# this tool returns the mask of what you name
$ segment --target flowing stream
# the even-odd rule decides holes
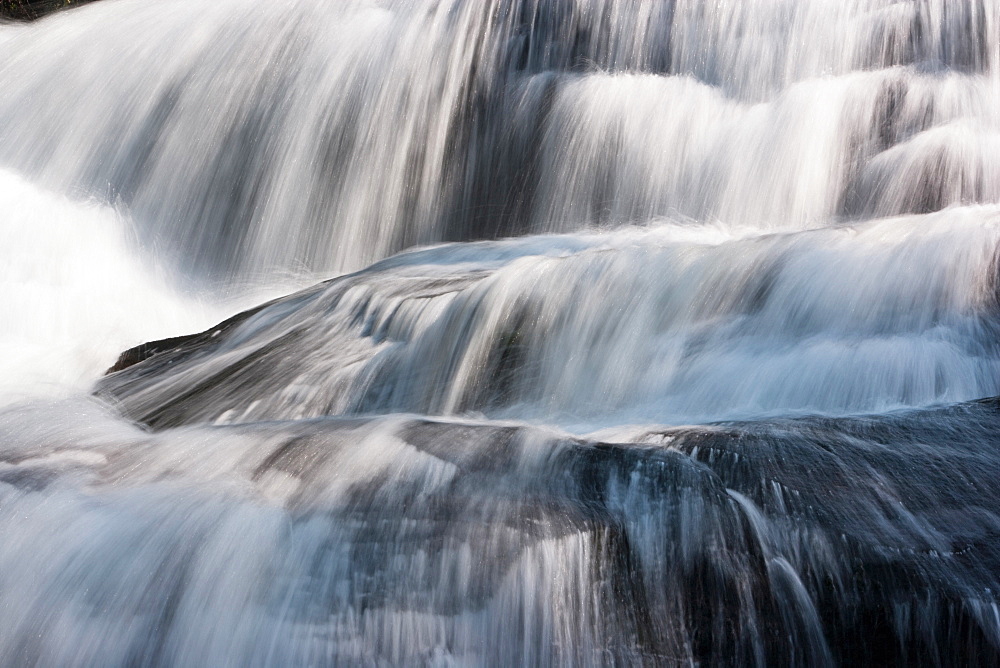
[[[0,666],[648,665],[653,666],[1000,665],[1000,4],[991,0],[102,0],[28,24],[0,24]]]

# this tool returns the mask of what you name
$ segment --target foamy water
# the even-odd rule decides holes
[[[1000,4],[971,0],[675,0],[376,0],[239,2],[104,0],[27,25],[0,25],[0,589],[0,664],[9,665],[958,665],[1000,665],[998,452],[1000,376]],[[135,350],[115,374],[103,375],[124,349],[165,337],[183,337]]]

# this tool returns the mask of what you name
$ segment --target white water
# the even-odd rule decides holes
[[[85,391],[110,365],[122,349],[143,340],[178,334],[212,324],[223,312],[176,293],[158,267],[139,259],[127,215],[99,202],[74,200],[42,189],[9,172],[0,172],[0,245],[4,257],[0,269],[0,337],[4,353],[0,362],[0,395],[5,403],[18,398]]]
[[[983,584],[995,579],[994,419],[986,408],[926,409],[1000,394],[1000,3],[975,0],[272,0],[104,0],[27,25],[0,25],[0,527],[0,664],[81,665],[552,664],[659,663],[850,664],[869,625],[899,660],[1000,650],[995,596]],[[144,341],[200,331],[265,299],[343,274],[104,380],[119,352]],[[601,429],[601,437],[633,444],[604,448],[565,435]],[[752,423],[670,432],[665,426],[737,419]],[[831,421],[782,420],[820,414]]]
[[[115,389],[130,416],[147,419],[164,403],[200,386],[198,399],[168,419],[234,422],[357,413],[483,414],[585,428],[630,422],[676,423],[801,412],[848,414],[967,400],[1000,394],[1000,354],[995,273],[1000,232],[1000,208],[975,207],[803,232],[764,235],[665,223],[642,229],[451,246],[406,254],[331,284],[326,290],[269,307],[217,340],[216,354],[184,360]],[[239,371],[251,357],[264,372],[253,378]]]
[[[125,202],[135,216],[139,236],[181,267],[207,276],[244,276],[305,269],[328,272],[357,269],[409,244],[519,232],[575,229],[591,223],[645,222],[653,215],[677,214],[734,225],[780,228],[825,225],[832,217],[920,212],[954,203],[997,202],[995,170],[1000,10],[994,3],[929,1],[658,3],[506,0],[492,4],[450,1],[205,3],[189,0],[150,3],[118,0],[3,32],[1,162],[51,187]],[[931,194],[919,175],[939,168],[943,179],[929,174]]]

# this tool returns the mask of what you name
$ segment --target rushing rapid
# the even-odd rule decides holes
[[[1000,4],[983,0],[224,0],[102,0],[28,24],[0,24],[0,601],[0,665],[759,665],[1000,665],[1000,119]]]

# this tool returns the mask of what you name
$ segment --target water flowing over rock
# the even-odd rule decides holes
[[[1000,110],[1000,4],[983,0],[277,0],[272,2],[104,0],[32,23],[0,25],[0,414],[0,664],[49,666],[616,665],[811,666],[1000,665]]]
[[[836,216],[922,212],[956,204],[998,201],[994,173],[1000,45],[1000,9],[993,2],[938,0],[761,1],[467,0],[306,2],[286,0],[267,3],[123,0],[93,5],[5,35],[0,161],[52,187],[93,193],[128,206],[144,239],[156,242],[182,266],[215,277],[303,267],[322,272],[356,269],[412,244],[566,230],[675,215],[768,229],[812,227]]]
[[[156,428],[203,422],[309,418],[326,415],[407,412],[443,415],[477,412],[496,417],[557,420],[559,415],[599,422],[716,419],[786,411],[871,412],[1000,394],[1000,322],[994,278],[1000,234],[1000,208],[881,220],[847,227],[791,233],[731,237],[718,231],[662,224],[655,229],[447,246],[401,254],[363,271],[322,284],[248,312],[99,383],[99,392],[111,396],[125,413]]]
[[[115,423],[93,405],[47,406],[43,413],[4,414],[2,486],[5,532],[23,539],[0,547],[0,587],[20,608],[3,608],[0,638],[8,659],[28,663],[299,665],[454,661],[477,663],[781,664],[997,663],[995,575],[1000,565],[996,438],[1000,417],[996,404],[980,403],[878,418],[785,420],[682,428],[631,429],[614,435],[628,444],[584,439],[510,423],[427,420],[419,417],[337,418],[184,428],[151,435]],[[69,413],[89,419],[74,431],[38,426],[41,419]],[[60,634],[34,636],[56,617]],[[45,562],[34,560],[27,550],[44,550]]]

